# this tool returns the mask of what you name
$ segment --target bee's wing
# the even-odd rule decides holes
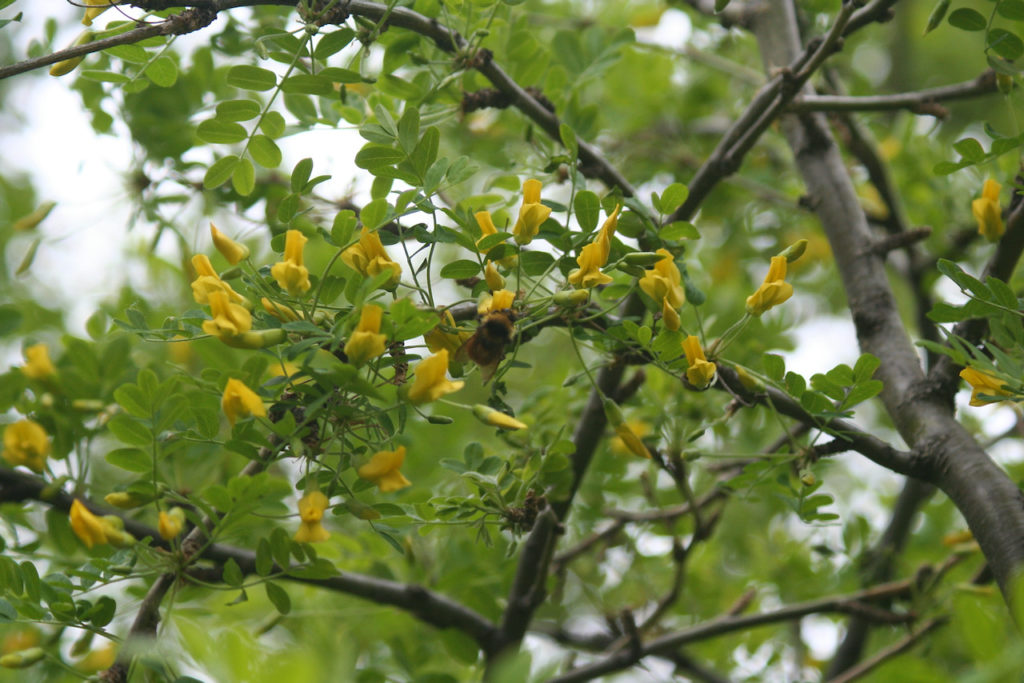
[[[501,358],[487,365],[479,365],[480,372],[483,383],[484,384],[488,383],[495,373],[500,363]]]

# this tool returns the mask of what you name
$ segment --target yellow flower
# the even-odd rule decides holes
[[[299,528],[293,538],[295,541],[309,543],[325,541],[330,537],[330,533],[321,525],[324,512],[329,505],[329,500],[327,496],[318,490],[307,492],[299,501],[298,507],[301,520]]]
[[[371,232],[364,226],[361,231],[359,241],[345,250],[342,254],[342,260],[350,267],[368,277],[373,277],[385,271],[390,271],[391,275],[383,287],[390,290],[396,288],[401,276],[401,266],[390,259],[376,232]]]
[[[244,298],[232,289],[230,285],[222,280],[213,268],[209,258],[203,254],[197,254],[192,257],[191,263],[197,275],[196,279],[191,283],[194,299],[198,304],[209,304],[209,295],[213,292],[224,292],[232,303],[241,304],[245,302]]]
[[[84,26],[91,26],[94,19],[99,15],[106,11],[110,5],[114,4],[115,0],[85,0],[85,12],[81,22]]]
[[[689,366],[686,372],[687,381],[698,389],[703,389],[712,383],[716,374],[716,364],[707,360],[698,338],[691,334],[681,343]]]
[[[680,326],[680,319],[678,311],[685,302],[685,292],[681,285],[681,275],[671,253],[663,248],[656,251],[664,257],[655,264],[653,268],[646,271],[643,277],[639,281],[639,285],[642,290],[662,306],[662,318],[667,328],[671,330],[678,330]]]
[[[21,369],[22,374],[31,379],[42,380],[55,374],[56,370],[49,356],[48,348],[44,343],[39,343],[26,348],[24,352],[26,363]]]
[[[86,673],[96,673],[110,668],[115,662],[118,648],[114,642],[109,642],[102,647],[92,650],[82,659],[77,663],[75,668]]]
[[[51,445],[46,432],[41,425],[31,420],[25,419],[9,425],[4,431],[3,439],[4,449],[1,457],[13,466],[22,465],[37,473],[43,473],[46,461],[51,449]]]
[[[748,297],[746,301],[746,311],[752,315],[759,316],[771,308],[788,300],[793,295],[793,287],[785,281],[787,266],[787,258],[782,255],[771,257],[770,268],[762,284],[755,293]]]
[[[978,232],[990,242],[998,241],[1005,231],[1005,226],[1002,218],[999,197],[1002,185],[989,177],[984,183],[981,197],[972,201],[972,212],[978,223]]]
[[[436,353],[444,348],[451,356],[457,352],[471,335],[471,333],[459,331],[453,333],[444,331],[441,325],[451,328],[457,328],[450,310],[444,310],[441,323],[423,335],[427,347],[431,353]]]
[[[185,517],[184,511],[182,508],[175,506],[168,512],[161,510],[158,517],[158,531],[161,537],[165,540],[171,540],[179,535],[184,527]]]
[[[528,428],[526,424],[507,414],[482,404],[476,404],[473,408],[474,415],[482,422],[488,425],[510,430],[519,430]]]
[[[617,205],[614,211],[608,217],[602,226],[596,238],[589,244],[583,247],[577,261],[579,268],[571,272],[568,277],[569,283],[576,287],[587,288],[610,283],[613,279],[599,270],[606,264],[610,251],[612,237],[616,229],[618,216],[621,206]]]
[[[485,267],[484,276],[489,289],[493,291],[503,289],[505,285],[505,280],[500,274],[492,261],[488,260]]]
[[[249,256],[250,251],[248,247],[229,238],[217,229],[213,223],[210,223],[211,234],[214,246],[233,266]]]
[[[373,455],[369,461],[357,470],[358,476],[376,484],[382,493],[386,493],[396,491],[410,486],[411,482],[405,478],[399,470],[403,463],[406,455],[406,446],[400,446],[394,451],[379,451]]]
[[[208,295],[211,312],[212,320],[202,322],[202,328],[206,333],[219,338],[223,341],[228,341],[249,331],[252,326],[252,317],[248,310],[240,305],[230,302],[227,294],[223,291],[210,291]]]
[[[483,297],[478,305],[478,315],[484,315],[490,312],[503,310],[511,308],[516,296],[515,292],[507,290],[498,290]]]
[[[286,241],[283,260],[273,265],[271,269],[271,274],[277,282],[279,286],[293,296],[297,296],[308,291],[311,287],[308,270],[303,264],[303,249],[308,239],[298,230],[288,230],[286,234]]]
[[[474,216],[481,231],[481,237],[475,241],[479,251],[479,245],[485,238],[498,232],[493,222],[492,216],[489,211],[481,211],[474,214]]]
[[[239,418],[243,418],[251,416],[266,416],[266,410],[261,398],[241,381],[231,377],[227,382],[221,401],[222,409],[232,427]]]
[[[127,546],[135,540],[132,536],[123,531],[123,522],[115,516],[98,517],[91,512],[76,498],[71,505],[70,514],[70,523],[73,531],[90,550],[93,546],[108,543],[117,547]]]
[[[1003,388],[1005,382],[1001,379],[990,374],[971,368],[964,368],[958,375],[972,387],[972,394],[969,405],[974,406],[981,406],[1002,400],[998,398],[982,398],[981,394],[992,396],[1010,396],[1011,392]]]
[[[417,404],[433,401],[446,394],[457,391],[465,385],[463,381],[449,381],[446,376],[449,362],[449,354],[447,349],[442,349],[435,354],[420,362],[414,370],[415,380],[408,394],[408,399],[412,402]]]
[[[523,185],[523,203],[520,209],[519,215],[513,229],[516,242],[521,245],[528,245],[538,233],[541,225],[550,215],[552,209],[541,204],[541,182],[534,179],[527,179]]]
[[[386,336],[379,333],[383,311],[379,306],[372,304],[366,304],[362,309],[358,325],[343,349],[351,364],[359,365],[384,353],[386,349],[385,341]]]

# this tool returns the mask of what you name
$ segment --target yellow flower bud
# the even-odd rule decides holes
[[[473,414],[483,423],[488,425],[510,430],[517,430],[526,429],[527,425],[511,416],[485,405],[479,404],[473,405]]]
[[[11,669],[21,669],[30,667],[44,658],[46,653],[43,648],[37,647],[27,649],[7,654],[0,656],[0,667]]]
[[[498,272],[493,262],[488,260],[486,264],[484,272],[485,276],[485,280],[490,290],[494,291],[503,289],[505,285],[505,279]]]
[[[79,56],[57,62],[50,67],[49,74],[52,76],[57,77],[65,75],[72,71],[84,60],[84,56]],[[89,30],[84,30],[76,39],[70,47],[74,47],[88,43],[92,41],[94,37],[93,31]]]
[[[217,229],[213,223],[210,223],[211,234],[214,246],[233,266],[249,256],[250,251],[248,247],[229,238]]]
[[[133,493],[127,492],[112,492],[104,497],[105,502],[114,507],[121,509],[132,509],[148,503],[150,498]]]

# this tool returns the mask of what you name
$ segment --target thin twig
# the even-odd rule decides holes
[[[912,647],[925,636],[935,629],[944,625],[948,622],[948,618],[942,617],[928,620],[918,628],[893,645],[880,651],[857,666],[847,670],[842,674],[828,680],[828,683],[849,683],[865,675],[886,661],[904,652]]]

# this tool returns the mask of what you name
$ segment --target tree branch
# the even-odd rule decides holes
[[[578,668],[551,679],[548,683],[575,683],[591,680],[599,676],[630,667],[645,657],[653,655],[671,657],[678,648],[687,644],[756,627],[794,620],[810,614],[838,613],[851,614],[862,614],[886,623],[905,623],[914,619],[914,614],[897,613],[872,607],[865,602],[882,598],[910,597],[915,587],[915,579],[906,579],[844,596],[832,596],[792,605],[768,612],[742,616],[722,616],[708,621],[655,639],[636,648],[625,648],[603,659]],[[596,646],[601,641],[589,636],[586,642]]]
[[[881,651],[856,667],[846,671],[840,675],[827,679],[829,683],[849,683],[865,675],[886,661],[904,652],[909,649],[926,635],[937,628],[943,626],[949,620],[946,618],[935,618],[926,622],[892,646]]]
[[[156,36],[181,35],[193,32],[209,26],[216,18],[216,13],[206,9],[192,8],[171,16],[158,23],[143,25],[120,34],[92,42],[74,46],[46,55],[0,67],[0,80],[29,71],[48,66],[66,60],[80,57],[112,47],[134,43]]]
[[[414,584],[406,584],[347,571],[324,579],[311,579],[287,574],[287,570],[274,565],[273,573],[284,573],[284,580],[316,586],[404,610],[426,623],[440,629],[452,627],[462,630],[476,640],[486,652],[497,629],[494,624],[474,611],[444,596]],[[75,498],[62,490],[50,490],[48,483],[39,477],[0,467],[0,502],[39,501],[61,511],[67,512]],[[220,580],[223,564],[230,559],[235,561],[245,575],[257,574],[255,552],[215,543],[204,546],[200,558],[216,563],[217,567],[203,570],[210,581]],[[156,529],[128,517],[122,517],[126,531],[140,539],[151,537],[153,546],[169,548],[169,543],[161,538]],[[121,514],[79,497],[86,507],[98,515]]]
[[[910,471],[890,467],[905,474],[912,472],[942,488],[963,514],[989,562],[1005,596],[1009,599],[1010,580],[1024,563],[1024,495],[955,419],[950,406],[928,384],[899,314],[881,257],[871,251],[872,237],[843,160],[821,114],[785,115],[781,124],[832,248],[848,299],[861,350],[882,360],[878,374],[885,386],[880,396],[902,437],[913,448]],[[757,15],[754,27],[767,67],[791,62],[799,47],[794,9],[790,2],[767,3],[766,11]]]
[[[723,179],[738,170],[744,156],[780,114],[823,61],[841,47],[841,36],[854,13],[854,2],[844,2],[830,30],[821,41],[812,41],[803,52],[790,61],[788,66],[779,69],[777,74],[756,94],[750,104],[719,142],[715,149],[688,184],[689,194],[685,202],[672,214],[669,221],[689,220],[713,188]],[[759,6],[758,11],[750,12],[750,20],[755,21],[765,11]]]
[[[797,113],[816,111],[837,112],[884,111],[906,109],[918,114],[924,114],[943,119],[948,113],[944,108],[937,106],[938,102],[970,98],[997,92],[995,72],[989,69],[973,80],[961,83],[918,91],[887,95],[863,96],[829,95],[808,94],[795,98],[787,110]]]

